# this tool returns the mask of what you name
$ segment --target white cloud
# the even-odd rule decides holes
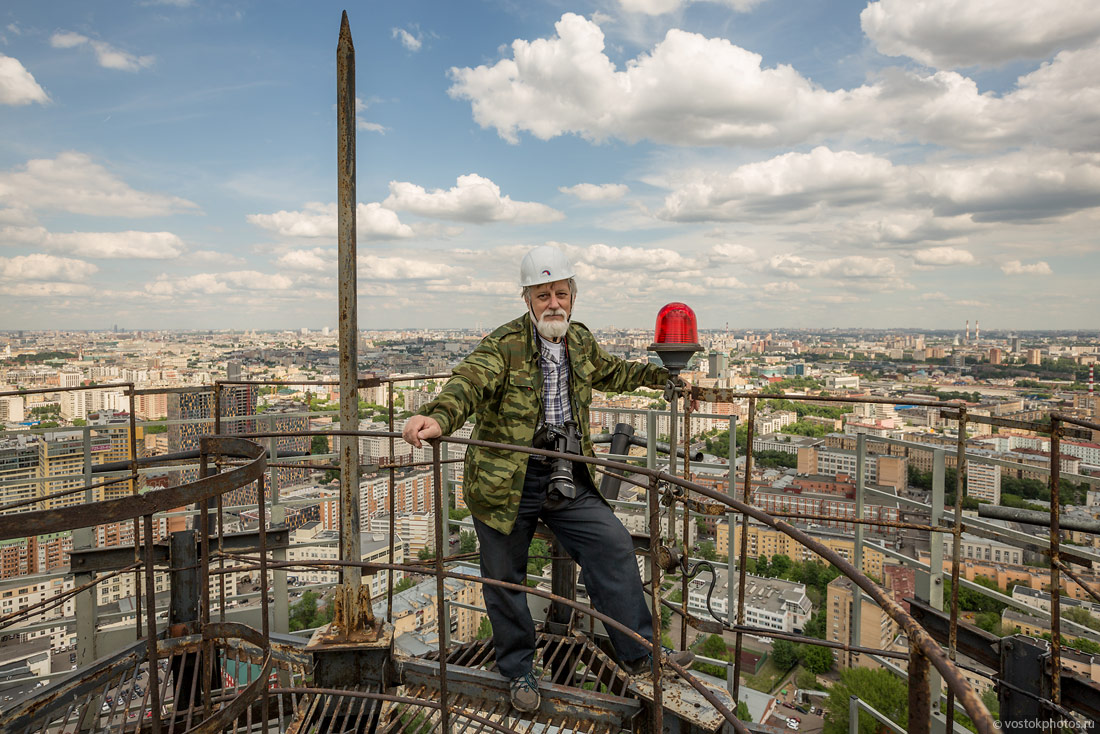
[[[581,183],[570,187],[562,186],[557,189],[563,193],[571,195],[583,201],[612,201],[620,199],[628,193],[629,189],[625,184],[601,184]]]
[[[703,0],[619,0],[620,7],[626,12],[650,15],[661,15],[677,11],[691,2],[698,2]],[[747,12],[764,0],[708,0],[711,2],[725,6],[737,12]]]
[[[808,277],[821,273],[817,264],[801,256],[786,254],[772,256],[765,265],[766,270],[776,274],[791,277]]]
[[[0,257],[0,278],[15,280],[80,282],[88,278],[99,270],[96,265],[79,260],[54,256],[47,254],[38,253],[10,258]]]
[[[749,217],[788,216],[801,210],[862,205],[881,199],[897,187],[901,174],[889,160],[872,155],[845,151],[835,152],[826,147],[817,147],[807,154],[787,153],[765,161],[747,164],[728,172],[696,172],[693,178],[668,195],[658,217],[676,221],[739,220]]]
[[[333,250],[325,248],[313,248],[308,250],[295,250],[282,254],[276,262],[276,266],[283,270],[298,272],[310,272],[335,274],[337,270],[337,253]]]
[[[22,281],[9,284],[0,283],[0,295],[4,295],[19,298],[45,298],[83,296],[89,296],[99,292],[91,286],[85,284],[64,282],[46,282]]]
[[[793,281],[779,281],[766,283],[762,286],[764,291],[770,295],[782,295],[786,294],[803,292],[806,290]]]
[[[925,266],[945,266],[974,264],[976,260],[970,251],[945,246],[919,250],[913,253],[914,263]]]
[[[206,265],[237,266],[244,265],[246,261],[242,258],[228,253],[209,250],[195,250],[187,253],[186,256],[188,263],[193,263]]]
[[[869,4],[860,14],[862,28],[881,53],[893,56],[907,56],[935,68],[950,68],[977,65],[996,65],[1018,59],[1041,59],[1057,51],[1086,45],[1100,36],[1100,5],[1092,0],[1062,0],[1046,3],[1023,0],[878,0]]]
[[[458,177],[456,185],[448,190],[435,189],[429,192],[419,185],[406,182],[390,181],[390,194],[381,204],[386,208],[411,212],[425,217],[480,223],[507,221],[518,223],[539,223],[555,221],[563,218],[564,214],[541,203],[513,201],[508,195],[501,195],[500,187],[492,181],[477,174],[469,174]]]
[[[51,233],[41,226],[31,227],[7,227],[0,229],[0,236],[10,242],[18,242],[72,255],[97,259],[174,259],[186,251],[183,242],[177,235],[167,232],[144,232],[140,231]]]
[[[360,254],[358,258],[358,277],[368,280],[389,281],[431,280],[452,279],[465,271],[449,263],[445,257],[439,259],[388,257]]]
[[[391,256],[381,256],[359,252],[357,275],[360,280],[377,281],[408,281],[450,279],[464,275],[468,272],[466,268],[455,266],[448,255],[435,258]],[[336,249],[319,247],[308,249],[294,250],[281,255],[275,263],[280,270],[298,273],[312,273],[336,276],[338,269]]]
[[[511,57],[473,68],[451,68],[450,96],[470,102],[474,120],[512,143],[525,131],[543,140],[571,133],[599,143],[613,137],[632,142],[644,139],[671,145],[769,146],[806,144],[830,139],[908,140],[974,150],[1058,140],[1067,147],[1092,150],[1100,145],[1100,78],[1090,71],[1100,67],[1100,43],[1059,52],[1052,61],[1017,80],[1016,89],[1002,95],[981,91],[974,80],[952,71],[923,72],[890,67],[862,86],[831,91],[820,87],[788,65],[762,68],[762,57],[724,40],[672,28],[652,49],[627,61],[621,71],[605,51],[605,37],[597,23],[568,12],[555,24],[556,37],[511,42]]]
[[[1100,206],[1100,158],[1092,154],[1074,154],[1056,151],[1022,151],[994,158],[924,167],[924,177],[928,182],[928,193],[934,199],[934,213],[947,216],[970,214],[975,222],[988,222],[1043,219],[1060,216],[1079,210]]]
[[[362,130],[384,133],[386,129],[383,125],[366,120],[362,115],[368,108],[368,104],[364,102],[360,98],[356,97],[356,128]]]
[[[1002,264],[1001,268],[1004,273],[1008,275],[1052,275],[1053,272],[1048,263],[1044,261],[1038,261],[1032,264],[1025,264],[1018,260],[1011,260]]]
[[[733,264],[743,264],[756,261],[758,257],[756,250],[750,247],[738,244],[723,243],[712,247],[712,259],[722,263]]]
[[[415,35],[404,29],[396,28],[392,28],[392,34],[393,38],[398,39],[405,48],[410,51],[415,52],[420,50],[422,46],[422,40],[419,33]]]
[[[46,92],[37,82],[34,77],[22,64],[19,60],[0,53],[0,104],[19,106],[34,103],[44,104],[50,101]]]
[[[885,257],[874,258],[860,255],[855,255],[814,261],[797,255],[783,254],[771,257],[763,266],[765,271],[789,277],[839,277],[859,279],[889,278],[897,274],[893,261]]]
[[[256,292],[287,292],[293,287],[294,281],[286,275],[275,273],[264,273],[252,270],[242,270],[222,273],[203,273],[187,276],[171,276],[167,274],[160,274],[153,283],[146,284],[145,292],[162,296],[177,296],[182,297],[204,295],[230,294],[241,291]]]
[[[55,33],[51,38],[51,45],[55,48],[73,48],[85,45],[89,45],[94,51],[98,64],[104,68],[127,71],[135,71],[149,67],[155,62],[155,57],[151,55],[138,56],[121,50],[105,42],[93,39],[78,33],[66,31]]]
[[[677,273],[699,269],[699,264],[685,257],[681,253],[668,249],[656,247],[613,247],[603,244],[595,244],[584,248],[567,247],[567,251],[574,265],[585,264],[598,269],[611,271],[638,270],[654,273],[667,272]]]
[[[543,140],[572,132],[597,142],[615,136],[632,142],[645,138],[676,145],[770,144],[804,139],[808,130],[833,129],[841,131],[855,124],[861,111],[843,105],[852,93],[822,91],[787,65],[762,70],[762,57],[730,43],[673,28],[653,50],[628,62],[625,71],[618,71],[605,52],[604,33],[594,22],[568,12],[555,25],[558,37],[533,41],[513,40],[512,55],[491,66],[451,69],[450,96],[471,101],[475,121],[484,127],[494,127],[503,138],[514,143],[522,129]]]
[[[818,296],[816,300],[827,303],[834,304],[838,304],[861,303],[866,302],[870,299],[848,294],[831,294],[827,295]]]
[[[22,168],[0,173],[0,202],[19,207],[38,209],[57,209],[73,213],[100,216],[146,217],[196,210],[195,204],[183,198],[142,192],[133,189],[86,155],[78,152],[65,152],[52,159],[32,159]]]
[[[337,238],[337,205],[333,203],[307,202],[301,211],[279,211],[272,214],[251,214],[246,216],[247,221],[259,227],[286,237],[323,238]],[[401,223],[397,214],[375,202],[358,204],[356,214],[357,236],[365,239],[376,240],[402,239],[412,237],[415,233],[410,226]]]

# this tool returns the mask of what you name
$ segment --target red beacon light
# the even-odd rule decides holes
[[[684,303],[674,302],[664,306],[657,315],[654,343],[648,349],[658,353],[665,367],[675,374],[686,367],[693,354],[703,349],[698,342],[697,321],[694,311]]]

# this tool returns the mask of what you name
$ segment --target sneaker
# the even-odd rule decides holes
[[[510,679],[510,696],[512,706],[518,711],[526,713],[536,712],[539,708],[541,700],[538,690],[538,680],[530,671],[525,675]]]
[[[649,654],[632,661],[622,663],[622,667],[630,676],[643,675],[652,671],[652,656]],[[662,647],[665,659],[685,668],[689,667],[696,657],[691,650],[676,651],[666,647]]]

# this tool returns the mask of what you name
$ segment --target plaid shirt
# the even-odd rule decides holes
[[[538,341],[541,358],[540,362],[543,374],[544,396],[544,421],[549,424],[562,426],[567,421],[572,419],[569,388],[569,376],[568,347],[564,340],[561,344],[562,349],[556,354],[547,341],[538,334]]]

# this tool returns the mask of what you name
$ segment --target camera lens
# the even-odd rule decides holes
[[[565,497],[572,499],[576,497],[576,488],[573,480],[572,467],[572,463],[565,459],[556,459],[554,461],[549,483],[549,491],[558,493]]]

